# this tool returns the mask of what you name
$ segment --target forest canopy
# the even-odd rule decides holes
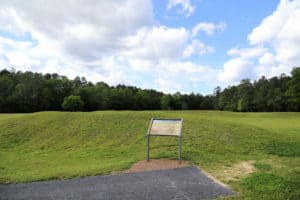
[[[297,67],[292,70],[290,77],[284,74],[278,77],[273,77],[268,79],[264,76],[259,79],[252,82],[248,79],[244,79],[237,85],[229,86],[222,90],[220,87],[216,87],[211,95],[192,94],[182,94],[178,92],[174,94],[167,94],[151,89],[141,89],[136,87],[123,85],[111,86],[103,82],[92,83],[88,81],[83,77],[77,77],[72,80],[64,76],[56,74],[45,74],[30,72],[31,71],[24,72],[4,69],[0,71],[0,112],[5,113],[33,112],[40,111],[46,111],[73,110],[79,111],[111,110],[186,110],[191,109],[239,111],[244,112],[260,112],[283,111],[300,111],[300,67]]]

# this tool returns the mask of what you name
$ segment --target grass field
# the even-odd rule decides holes
[[[146,133],[150,117],[169,118],[184,118],[183,140],[182,153],[183,158],[200,167],[212,175],[229,185],[240,194],[233,199],[300,199],[300,113],[240,113],[208,111],[100,111],[87,113],[77,112],[43,112],[28,114],[0,114],[0,183],[26,182],[40,180],[69,178],[73,177],[100,174],[107,174],[128,168],[135,162],[145,159]],[[151,139],[151,158],[162,158],[177,159],[177,142],[176,138],[160,137]],[[251,174],[243,173],[244,164],[254,166]]]

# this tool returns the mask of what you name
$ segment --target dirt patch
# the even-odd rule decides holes
[[[226,182],[227,182],[240,179],[240,178],[245,176],[255,171],[255,167],[253,165],[253,161],[245,161],[238,163],[231,166],[226,166],[221,169],[223,170],[221,170],[216,173],[217,177]]]
[[[191,164],[187,161],[181,161],[181,163],[180,164],[177,160],[159,159],[151,159],[148,163],[146,160],[140,161],[136,163],[129,169],[122,172],[120,173],[128,173],[137,172],[148,171],[161,170],[168,169],[181,168],[191,166]],[[204,170],[199,167],[198,168],[199,170],[210,178],[217,183],[227,188],[231,188],[230,187],[213,176],[209,173],[205,172]],[[244,166],[248,171],[249,169],[249,167],[245,165]]]
[[[188,162],[186,161],[181,161],[181,163],[175,160],[159,159],[152,159],[147,162],[146,160],[140,161],[136,163],[129,169],[123,172],[128,173],[134,172],[147,171],[160,170],[178,168],[190,166]]]

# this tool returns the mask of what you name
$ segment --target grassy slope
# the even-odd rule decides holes
[[[183,145],[183,159],[188,160],[200,166],[205,170],[215,175],[222,180],[223,176],[219,175],[224,166],[231,166],[241,161],[253,160],[257,169],[255,173],[243,178],[233,181],[226,182],[242,194],[238,198],[248,197],[252,198],[277,199],[295,198],[299,197],[300,163],[300,113],[240,113],[209,111],[187,111],[175,112],[157,111],[153,112],[147,111],[140,112],[126,111],[101,111],[86,113],[51,112],[44,112],[29,114],[0,114],[0,182],[4,183],[51,179],[109,173],[127,168],[135,162],[145,158],[145,134],[151,117],[184,118]],[[151,139],[151,158],[177,158],[177,142],[176,138],[159,137]]]

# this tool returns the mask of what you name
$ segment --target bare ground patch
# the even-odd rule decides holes
[[[177,160],[159,159],[152,159],[148,162],[145,160],[140,161],[136,163],[129,169],[124,171],[126,173],[136,172],[147,171],[161,170],[168,169],[180,168],[190,166],[188,162],[186,161],[181,161],[181,163],[180,164]]]
[[[226,166],[222,167],[222,169],[214,173],[218,178],[226,182],[237,180],[255,171],[255,167],[253,165],[254,161],[244,161],[235,164],[231,166]]]
[[[255,167],[253,165],[254,161],[242,161],[244,162],[237,163],[231,166],[224,166],[219,170],[208,173],[198,166],[200,170],[210,178],[212,179],[219,184],[225,187],[229,188],[231,187],[226,184],[227,183],[231,181],[237,180],[255,171]],[[181,168],[191,166],[191,164],[187,161],[181,161],[181,163],[180,164],[177,160],[159,159],[152,159],[148,162],[145,160],[140,161],[136,163],[129,169],[121,172],[122,173],[127,173],[147,171],[161,170],[168,169]]]

